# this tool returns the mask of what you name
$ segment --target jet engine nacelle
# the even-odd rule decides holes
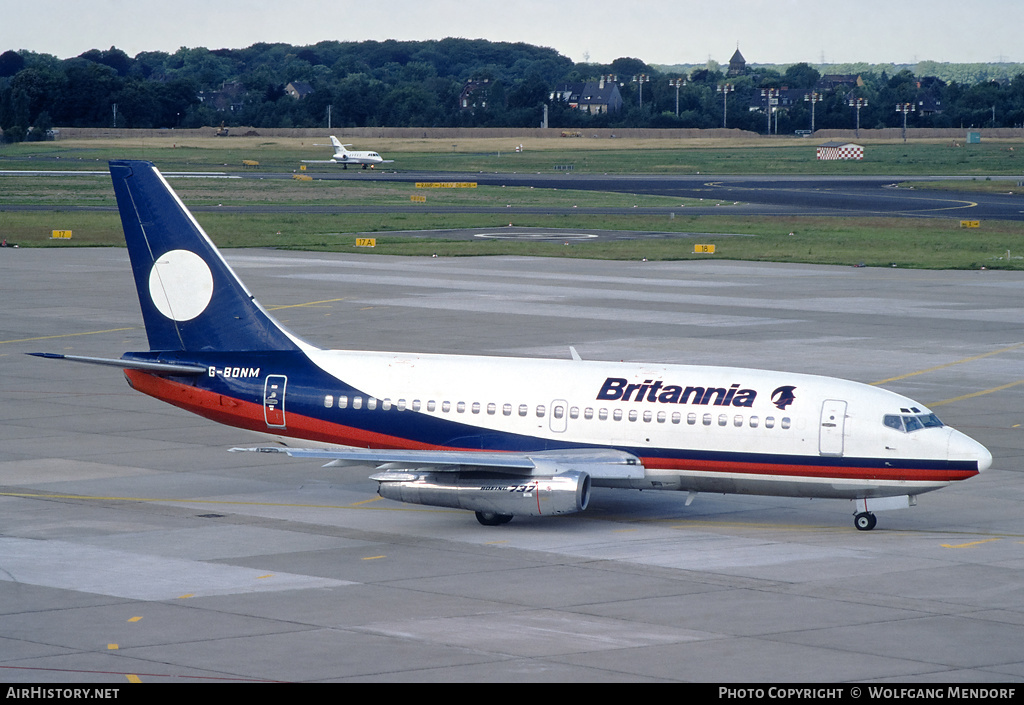
[[[588,472],[569,471],[552,476],[534,477],[483,475],[476,473],[422,473],[386,472],[371,477],[380,482],[378,493],[385,498],[409,503],[469,510],[488,515],[544,516],[573,513],[585,510],[589,502],[591,482]]]

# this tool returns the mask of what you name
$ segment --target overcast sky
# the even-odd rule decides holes
[[[132,56],[143,51],[176,51],[179,47],[242,48],[261,41],[306,45],[325,40],[419,40],[457,37],[528,43],[550,47],[576,61],[606,63],[623,56],[639,58],[650,64],[703,63],[710,58],[725,64],[738,45],[748,63],[842,63],[863,61],[877,63],[1024,61],[1024,0],[631,0],[101,0],[0,0],[0,51],[25,49],[67,58],[91,49],[117,47]]]

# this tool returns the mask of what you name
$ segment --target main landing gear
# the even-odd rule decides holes
[[[855,515],[854,520],[855,527],[859,530],[864,531],[869,531],[875,528],[877,521],[877,519],[873,513],[867,512],[860,512]]]
[[[475,514],[479,523],[485,526],[497,526],[506,524],[513,519],[513,515],[510,515],[487,512],[476,511]]]

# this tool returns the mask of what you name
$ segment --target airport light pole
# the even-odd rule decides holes
[[[824,97],[816,92],[811,92],[813,93],[805,94],[804,98],[805,102],[810,102],[812,107],[811,122],[811,132],[813,133],[815,129],[815,107],[817,102],[821,102]]]
[[[645,74],[633,75],[632,82],[639,83],[639,107],[642,108],[643,103],[642,92],[643,88],[643,84],[650,81],[649,75]]]
[[[848,101],[848,105],[856,109],[856,130],[855,134],[859,139],[860,117],[860,111],[862,107],[867,107],[868,103],[867,99],[861,98],[855,98],[851,97]]]
[[[907,102],[909,103],[901,103],[896,105],[895,112],[903,114],[902,137],[905,144],[906,142],[907,118],[908,113],[914,112],[916,108],[915,104]]]
[[[687,85],[687,82],[685,78],[677,78],[675,79],[670,79],[669,82],[670,87],[674,87],[676,90],[676,99],[675,114],[678,119],[679,115],[679,96],[680,88]]]
[[[770,136],[771,132],[772,105],[778,103],[778,97],[781,92],[777,89],[771,88],[769,89],[763,89],[761,94],[766,100],[767,124],[767,132]]]
[[[734,92],[735,88],[733,84],[726,83],[728,84],[721,84],[717,86],[717,92],[723,95],[723,128],[727,128],[727,100],[728,94]]]

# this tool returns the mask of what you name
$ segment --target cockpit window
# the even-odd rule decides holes
[[[897,415],[893,414],[883,416],[883,424],[887,427],[903,432],[909,433],[926,428],[936,428],[941,427],[944,425],[935,414],[911,414]]]

